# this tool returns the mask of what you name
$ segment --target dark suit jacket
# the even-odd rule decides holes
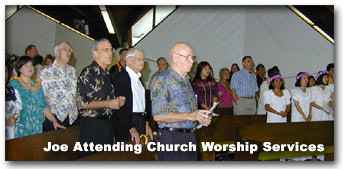
[[[112,118],[113,122],[113,128],[116,141],[130,141],[131,139],[130,135],[129,130],[135,126],[132,122],[132,113],[133,99],[131,85],[131,80],[129,75],[125,68],[116,76],[116,78],[112,81],[114,86],[116,97],[121,96],[125,96],[126,98],[125,105],[118,110],[115,110]]]

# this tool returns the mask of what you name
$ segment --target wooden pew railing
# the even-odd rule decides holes
[[[285,143],[293,143],[297,142],[307,144],[315,144],[334,145],[334,122],[319,122],[297,123],[266,124],[266,115],[232,115],[232,109],[217,109],[213,111],[221,115],[218,117],[213,117],[211,125],[195,131],[199,144],[202,142],[215,142],[220,144],[220,142],[241,142],[248,141],[260,144],[266,141],[276,144]],[[79,141],[79,125],[65,130],[59,130],[5,141],[5,159],[8,161],[21,161],[44,160],[50,161],[61,160],[101,161],[121,161],[140,160],[145,161],[156,160],[156,152],[149,152],[143,145],[143,150],[141,154],[134,154],[134,152],[100,152],[84,158],[79,158],[80,151],[72,152],[75,143]],[[46,152],[42,149],[46,147],[48,142],[55,144],[67,144],[69,148],[67,152],[57,151],[59,152]],[[247,155],[243,153],[235,152],[235,160],[258,160],[259,153],[252,155]],[[200,155],[200,160],[207,161],[215,160],[214,156],[215,152],[202,152]]]
[[[238,130],[240,125],[249,124],[262,123],[266,123],[266,115],[232,115],[232,109],[218,109],[213,111],[221,115],[218,117],[213,117],[210,126],[202,128],[196,131],[197,138],[198,142],[212,142],[219,143],[229,142],[234,143],[239,140],[239,132]],[[200,160],[207,161],[215,161],[215,152],[200,152]]]
[[[259,146],[259,152],[253,155],[248,155],[247,153],[243,153],[239,160],[258,160],[259,153],[266,153],[262,149],[262,144],[265,142],[270,142],[273,144],[294,144],[298,141],[299,145],[304,144],[310,145],[311,144],[323,144],[325,147],[334,145],[334,121],[324,121],[322,122],[309,122],[287,123],[272,123],[268,124],[260,123],[255,124],[243,125],[239,126],[239,131],[240,141],[251,141]],[[279,153],[286,157],[293,157],[293,152],[287,151]],[[310,154],[321,154],[316,151]],[[270,154],[275,152],[269,152]],[[301,154],[299,151],[297,154]]]
[[[8,161],[50,161],[71,160],[75,160],[79,158],[79,152],[74,152],[72,151],[75,144],[79,139],[79,126],[75,126],[64,130],[61,130],[46,132],[39,134],[18,138],[5,141],[5,160]],[[61,151],[54,152],[54,151],[45,152],[42,148],[47,147],[48,142],[52,142],[52,144],[68,144],[68,151],[65,152]]]

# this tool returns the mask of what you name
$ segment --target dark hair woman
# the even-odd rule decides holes
[[[295,88],[291,90],[292,100],[292,116],[291,121],[294,122],[300,122],[311,121],[312,114],[311,111],[311,101],[312,103],[311,96],[311,92],[309,88],[307,87],[309,80],[309,74],[305,72],[301,72],[297,74],[296,79]]]
[[[211,77],[212,73],[209,62],[203,61],[198,64],[196,74],[194,79],[192,82],[193,87],[198,99],[198,104],[199,108],[209,110],[213,103],[218,101],[218,90],[217,83],[214,78]]]
[[[264,96],[265,92],[269,90],[270,80],[270,78],[278,74],[280,74],[280,71],[278,67],[276,65],[268,70],[268,78],[265,79],[265,81],[263,81],[260,87],[260,95],[259,99],[258,106],[257,114],[261,115],[265,115],[266,113],[264,101]]]
[[[283,80],[284,79],[282,75],[278,74],[270,78],[270,83],[269,90],[265,92],[264,97],[265,109],[267,112],[267,123],[283,123],[287,122],[287,114],[290,112],[291,108],[290,98],[291,98],[289,91],[284,89]]]
[[[321,71],[317,74],[316,79],[316,86],[312,87],[311,90],[311,94],[313,102],[311,103],[312,105],[312,121],[327,121],[334,120],[332,109],[332,107],[331,92],[327,86],[328,82],[328,71]]]
[[[231,79],[235,72],[240,71],[240,69],[237,63],[233,63],[231,66],[230,76],[228,80],[229,84],[231,83]]]
[[[19,120],[15,125],[15,138],[36,134],[42,133],[43,129],[43,124],[45,116],[54,123],[55,128],[65,128],[59,124],[50,110],[47,105],[42,87],[38,78],[32,79],[34,73],[34,69],[33,65],[32,60],[29,56],[21,56],[17,62],[16,65],[17,76],[12,77],[8,85],[19,91],[22,102],[22,109],[20,112],[20,116]]]

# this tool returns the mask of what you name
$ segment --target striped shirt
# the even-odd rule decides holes
[[[236,89],[236,93],[238,97],[254,97],[259,90],[258,86],[257,85],[257,80],[255,74],[251,72],[248,72],[244,69],[241,70],[237,72],[232,76],[230,88],[232,89],[234,88]]]

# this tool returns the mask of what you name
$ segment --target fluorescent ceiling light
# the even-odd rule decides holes
[[[114,27],[113,29],[112,23],[109,16],[108,12],[106,10],[102,10],[103,8],[102,9],[100,5],[100,7],[102,16],[103,16],[104,20],[105,23],[109,33],[111,34],[115,34]]]
[[[309,19],[303,14],[294,7],[290,5],[288,7],[293,11],[306,22],[311,26],[323,36],[333,44],[334,44],[334,39],[332,38],[320,28],[317,26]]]

